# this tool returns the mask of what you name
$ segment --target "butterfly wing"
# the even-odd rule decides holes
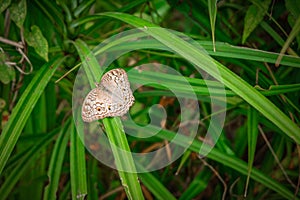
[[[87,122],[91,122],[100,119],[107,117],[109,113],[108,107],[109,109],[110,96],[105,91],[100,88],[102,87],[97,87],[88,93],[83,103],[82,110],[82,117],[83,121]]]
[[[89,92],[83,103],[82,110],[82,119],[86,122],[90,122],[107,117],[121,116],[128,112],[129,108],[134,104],[134,100],[126,72],[121,69],[115,69],[110,71],[103,75],[100,85],[96,88]]]
[[[113,69],[115,70],[111,70],[104,75],[101,80],[101,85],[112,97],[112,104],[113,108],[112,113],[111,111],[112,116],[121,116],[125,114],[133,104],[135,99],[132,93],[128,79],[126,72],[122,69]]]

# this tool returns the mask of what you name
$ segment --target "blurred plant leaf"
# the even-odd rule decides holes
[[[10,66],[3,63],[0,63],[0,80],[2,83],[7,84],[13,80],[15,79],[15,72],[14,68]]]
[[[24,22],[26,17],[27,11],[27,7],[26,0],[22,0],[18,3],[13,3],[10,8],[10,16],[11,18],[16,24],[19,28],[22,28]]]
[[[87,194],[87,185],[86,168],[85,151],[85,147],[77,133],[76,128],[74,123],[71,123],[70,130],[70,145],[71,143],[70,150],[70,169],[71,185],[72,199],[76,199],[83,200],[86,198]]]
[[[259,24],[263,19],[263,18],[265,15],[271,2],[271,0],[267,0],[259,2],[253,1],[254,4],[249,7],[246,14],[244,21],[244,28],[243,32],[242,43],[244,44],[246,40],[252,32]]]
[[[40,152],[44,150],[49,143],[53,141],[54,136],[58,133],[55,129],[54,131],[51,132],[46,134],[40,134],[43,135],[42,139],[38,141],[32,146],[26,150],[25,154],[22,155],[17,162],[17,163],[10,171],[5,173],[7,175],[4,182],[1,183],[0,191],[1,195],[1,199],[9,199],[11,198],[6,198],[10,195],[12,195],[12,191],[17,183],[20,179],[32,165],[34,163],[36,163],[39,158]],[[31,187],[32,185],[34,183],[31,183]]]
[[[288,19],[290,26],[294,26],[296,20],[300,15],[300,3],[299,5],[298,0],[286,0],[285,3],[286,8],[290,13],[289,17],[288,18]],[[299,33],[296,37],[298,45],[298,49],[300,49],[300,37]]]
[[[0,13],[2,13],[6,8],[7,10],[7,7],[11,4],[11,0],[0,0]]]
[[[212,174],[210,170],[211,169],[205,168],[199,172],[193,179],[189,186],[184,192],[179,199],[180,200],[188,199],[192,199],[205,190],[208,186],[209,180],[211,179],[212,175]]]
[[[33,47],[38,55],[40,55],[46,61],[48,61],[48,43],[44,36],[43,35],[39,27],[34,25],[34,26],[31,27],[31,32],[25,30],[24,33],[24,35],[25,39],[29,46]]]
[[[213,44],[213,48],[214,52],[216,51],[215,44],[215,26],[217,11],[217,1],[215,0],[209,0],[208,3],[208,7],[210,20],[212,36]]]
[[[77,17],[85,10],[89,9],[92,5],[94,2],[95,4],[95,0],[90,0],[88,1],[83,1],[79,6],[78,5],[74,11],[74,16]]]
[[[201,66],[201,69],[204,70],[212,76],[218,79],[218,76],[213,68],[207,66],[211,66],[211,64],[215,64],[222,75],[222,80],[224,85],[240,96],[251,105],[255,108],[267,118],[271,121],[296,142],[300,144],[300,135],[296,133],[300,132],[300,128],[277,107],[270,101],[256,90],[243,79],[242,79],[223,65],[216,61],[211,60],[211,58],[193,46],[187,43],[170,32],[164,29],[157,29],[153,28],[149,29],[149,27],[156,27],[156,25],[133,16],[122,13],[118,13],[108,12],[106,13],[102,13],[96,16],[92,16],[95,18],[101,18],[101,15],[118,19],[130,24],[136,27],[144,27],[143,31],[144,29],[150,35],[157,39],[165,45],[172,49],[186,59],[193,63],[197,66]]]
[[[291,13],[294,18],[294,19],[298,18],[299,15],[300,17],[300,5],[298,0],[285,0],[285,4],[288,11]]]
[[[286,41],[281,50],[277,60],[275,64],[275,66],[279,66],[280,63],[282,59],[283,55],[289,47],[289,46],[292,42],[297,35],[298,37],[298,35],[300,31],[300,16],[299,16],[296,21]]]
[[[153,175],[149,172],[147,173],[141,173],[139,174],[139,178],[147,188],[148,189],[152,192],[156,199],[163,199],[174,200],[176,199],[170,191],[168,191],[166,187]]]
[[[248,144],[248,172],[246,184],[245,189],[244,197],[248,196],[247,195],[247,189],[249,184],[251,172],[252,171],[255,154],[257,140],[258,134],[258,120],[259,116],[257,110],[256,110],[251,107],[249,107],[248,112],[247,126]]]
[[[62,172],[63,160],[67,150],[68,139],[70,138],[70,124],[71,118],[69,118],[69,120],[65,123],[61,129],[54,146],[51,157],[47,174],[49,179],[49,184],[45,187],[43,199],[46,200],[56,199],[57,198],[56,194],[59,188],[59,179],[61,175]]]
[[[6,57],[6,55],[4,53],[0,52],[0,80],[3,84],[7,84],[11,81],[15,79],[15,72],[14,68],[10,66],[5,63]]]
[[[21,134],[24,127],[31,113],[37,102],[51,78],[56,70],[60,65],[64,59],[57,57],[50,62],[45,64],[35,75],[31,81],[26,88],[12,112],[7,123],[4,127],[2,132],[0,136],[0,175],[8,159],[13,151],[18,139]]]

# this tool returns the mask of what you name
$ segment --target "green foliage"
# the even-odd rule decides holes
[[[6,57],[4,53],[0,53],[1,58],[0,63],[0,79],[3,84],[7,84],[13,80],[15,79],[15,71],[13,67],[8,65],[5,63],[6,59]]]
[[[247,12],[245,17],[245,21],[243,34],[242,43],[246,43],[245,42],[248,37],[252,32],[260,23],[263,19],[270,5],[271,1],[272,0],[266,0],[264,1],[252,1],[254,2],[253,5],[249,6],[249,7],[247,10]]]
[[[42,34],[38,26],[32,26],[31,28],[31,32],[29,32],[25,31],[24,34],[26,41],[28,44],[28,45],[33,47],[36,53],[42,57],[46,61],[48,61],[48,45],[47,41]]]
[[[241,198],[258,199],[299,199],[299,151],[297,147],[300,143],[300,100],[300,60],[299,56],[300,36],[300,17],[297,0],[271,1],[198,1],[137,0],[131,1],[25,1],[0,1],[0,44],[0,113],[2,117],[0,140],[0,199],[100,199],[121,199],[126,195],[128,199],[219,199],[223,197],[227,199]],[[111,143],[126,151],[148,153],[173,140],[183,113],[189,114],[188,108],[182,110],[175,97],[196,98],[201,111],[196,121],[189,121],[183,130],[188,134],[191,130],[189,124],[196,123],[198,127],[195,138],[192,142],[186,135],[178,135],[177,147],[190,145],[184,155],[169,165],[156,171],[139,173],[127,172],[121,169],[141,169],[131,156],[121,154],[112,150],[117,170],[107,167],[98,161],[86,148],[100,149],[104,144],[99,141],[89,144],[82,140],[84,129],[83,122],[73,119],[80,118],[80,113],[72,113],[72,92],[78,69],[82,67],[87,76],[88,85],[92,87],[100,80],[103,70],[96,59],[99,52],[133,49],[114,61],[109,67],[130,69],[129,80],[132,84],[140,84],[146,81],[153,82],[134,91],[135,103],[131,109],[131,116],[135,123],[145,126],[139,128],[117,117],[100,120],[101,127]],[[205,158],[200,158],[199,151],[211,149],[202,139],[209,128],[212,116],[219,115],[211,109],[211,98],[221,102],[222,84],[218,80],[222,80],[227,103],[225,124],[216,145]],[[139,44],[135,40],[139,35],[134,35],[123,45],[121,37],[103,46],[93,55],[92,50],[103,41],[123,31],[138,28],[151,37]],[[170,66],[183,76],[156,72],[150,69],[140,71],[138,67],[145,63],[158,63]],[[166,119],[150,125],[149,111],[155,103],[165,108]],[[164,29],[151,29],[151,27],[161,27],[176,30],[192,38],[203,50],[195,48],[177,35]],[[148,135],[158,132],[150,138],[135,137],[124,130],[123,126],[129,127],[132,132]],[[196,70],[204,71],[206,75],[214,78],[206,80]],[[221,79],[212,66],[216,66],[222,75]],[[173,51],[164,51],[162,45]],[[184,87],[186,81],[192,87]],[[261,137],[261,131],[268,137]],[[171,91],[176,91],[178,96]]]
[[[9,10],[11,14],[11,18],[19,28],[22,28],[23,25],[26,17],[27,9],[27,5],[26,0],[22,0],[17,3],[12,3],[9,9]]]

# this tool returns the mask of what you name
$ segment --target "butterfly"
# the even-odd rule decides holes
[[[86,122],[90,122],[108,117],[112,117],[121,116],[128,112],[129,108],[134,104],[135,99],[132,93],[126,72],[122,69],[118,68],[119,69],[114,69],[109,71],[102,76],[100,83],[96,83],[96,88],[91,90],[87,95],[83,103],[82,108],[82,119]]]

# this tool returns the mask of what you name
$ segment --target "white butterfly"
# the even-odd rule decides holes
[[[106,117],[110,117],[121,116],[128,112],[129,108],[133,105],[135,99],[132,93],[126,72],[122,69],[118,68],[120,69],[115,69],[111,70],[104,74],[101,80],[100,84],[96,84],[97,87],[89,92],[84,101],[82,107],[82,119],[86,122],[90,122],[101,119]]]

